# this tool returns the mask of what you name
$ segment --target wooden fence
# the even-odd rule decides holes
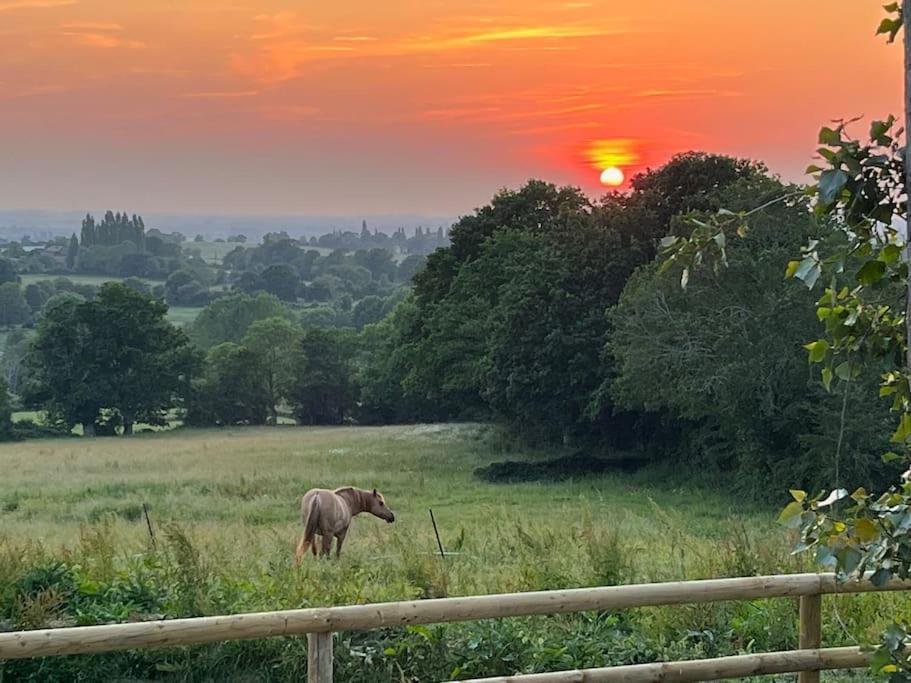
[[[824,594],[911,590],[911,582],[893,581],[879,588],[866,581],[838,583],[833,574],[801,574],[659,583],[409,601],[94,626],[0,633],[0,659],[96,653],[137,648],[166,647],[279,636],[308,635],[308,682],[329,683],[333,677],[332,633],[389,627],[511,617],[767,598],[799,598],[799,650],[696,660],[480,679],[488,683],[510,681],[555,683],[609,681],[703,681],[752,675],[800,672],[800,683],[818,682],[820,670],[854,668],[866,665],[868,655],[857,647],[821,648],[821,601]]]

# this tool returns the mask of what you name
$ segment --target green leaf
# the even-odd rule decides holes
[[[899,30],[901,30],[902,24],[901,19],[891,19],[887,18],[882,20],[876,32],[877,35],[884,34],[888,34],[888,41],[893,42]]]
[[[864,543],[868,543],[879,537],[879,531],[876,526],[871,520],[865,518],[858,520],[855,524],[855,533],[859,540]]]
[[[841,140],[839,132],[828,127],[824,127],[819,130],[818,140],[819,144],[834,146],[839,144]]]
[[[826,205],[831,204],[836,200],[848,182],[848,175],[843,171],[839,169],[830,169],[821,173],[818,184],[820,200]]]
[[[903,460],[903,456],[891,451],[882,455],[881,458],[882,462],[886,464],[899,460]]]
[[[789,278],[793,277],[800,266],[802,262],[797,260],[792,260],[788,262],[785,273],[785,278]]]
[[[833,374],[830,368],[826,367],[821,371],[822,381],[823,385],[826,391],[830,391],[831,387],[831,383],[833,378]]]
[[[870,260],[865,263],[856,274],[856,279],[862,284],[867,285],[871,285],[880,281],[885,273],[886,265],[883,261],[877,260]]]
[[[847,547],[838,554],[838,558],[840,562],[841,568],[845,573],[850,574],[856,570],[860,563],[863,557],[860,551],[851,547]]]
[[[907,413],[903,413],[901,417],[899,425],[891,437],[891,443],[905,443],[911,435],[911,414]]]
[[[799,264],[794,272],[794,277],[804,281],[808,288],[812,288],[815,284],[821,272],[819,264],[813,256],[806,256]]]
[[[837,366],[835,369],[835,375],[843,381],[849,381],[852,377],[852,367],[850,362],[846,361]]]
[[[890,116],[887,120],[883,121],[875,120],[871,123],[870,136],[870,140],[878,142],[889,130],[894,123],[895,119],[894,116]]]
[[[897,261],[901,255],[901,250],[899,246],[894,244],[887,244],[882,250],[880,254],[880,260],[887,264],[893,263]]]
[[[778,522],[785,525],[789,525],[796,519],[798,519],[803,510],[803,506],[801,502],[795,500],[787,505],[780,513],[778,518]]]
[[[873,585],[879,587],[885,586],[891,578],[891,572],[887,569],[879,568],[871,575],[870,580]]]
[[[830,347],[827,341],[823,339],[824,340],[818,340],[804,345],[804,348],[809,351],[809,358],[812,363],[821,362],[825,357]]]
[[[801,503],[806,499],[807,495],[806,491],[794,489],[790,489],[789,491],[795,501]]]
[[[665,249],[677,243],[680,238],[673,236],[666,236],[660,240],[659,244],[662,249]]]

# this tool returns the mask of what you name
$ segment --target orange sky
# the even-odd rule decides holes
[[[115,209],[217,213],[463,213],[486,201],[497,187],[516,185],[533,175],[600,193],[594,159],[620,158],[635,167],[660,164],[678,150],[701,149],[760,158],[789,179],[799,179],[812,154],[817,127],[834,117],[879,116],[898,108],[901,93],[900,50],[873,36],[883,3],[865,0],[668,0],[649,2],[622,0],[412,0],[369,1],[195,0],[0,0],[0,208]]]

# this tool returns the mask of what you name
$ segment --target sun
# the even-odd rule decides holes
[[[624,181],[625,177],[623,171],[614,165],[603,170],[600,176],[600,182],[604,185],[612,187],[620,186]]]

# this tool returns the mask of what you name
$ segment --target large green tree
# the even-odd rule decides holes
[[[187,401],[186,420],[187,424],[198,426],[249,424],[256,425],[264,424],[270,411],[270,399],[260,373],[258,358],[248,349],[232,342],[223,342],[211,348],[207,353],[202,371],[193,379],[191,392]]]
[[[341,424],[354,410],[356,403],[356,393],[353,381],[353,369],[352,364],[354,352],[353,339],[350,333],[343,330],[310,329],[303,332],[295,355],[294,376],[288,393],[297,421],[302,424]]]
[[[252,322],[242,340],[242,346],[251,352],[257,370],[257,374],[268,399],[271,424],[278,424],[278,405],[287,395],[293,379],[294,360],[301,334],[300,329],[291,324],[286,318],[274,317]]]
[[[40,322],[28,361],[33,385],[33,396],[41,399],[53,420],[69,425],[82,424],[86,434],[92,434],[102,409],[114,410],[122,420],[123,434],[130,434],[136,421],[162,423],[167,410],[178,404],[180,397],[186,394],[189,380],[198,360],[185,334],[166,321],[167,305],[117,283],[105,283],[94,301],[64,300],[46,310]]]
[[[291,313],[274,295],[263,292],[255,295],[236,293],[217,299],[202,310],[188,330],[189,337],[199,348],[206,349],[226,341],[239,343],[251,324],[256,321],[274,317],[291,318]]]

